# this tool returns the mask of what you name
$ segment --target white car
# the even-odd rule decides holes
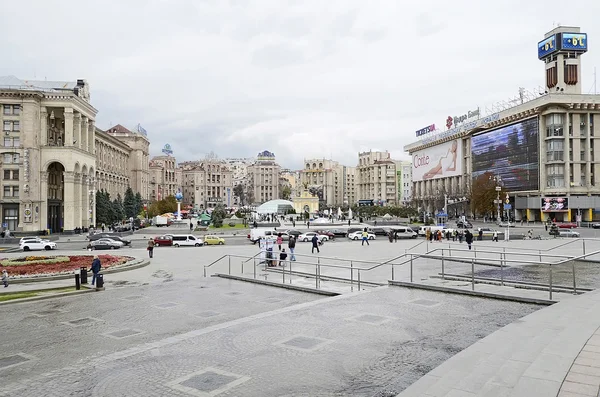
[[[560,230],[558,234],[559,234],[560,237],[571,237],[576,238],[580,237],[580,233],[569,229],[565,230]]]
[[[324,235],[321,235],[315,232],[305,232],[307,233],[300,234],[297,239],[297,241],[303,242],[307,242],[312,241],[312,237],[316,235],[319,241],[319,242],[323,242],[328,241],[328,236]]]
[[[351,240],[362,240],[362,231],[358,231],[348,234],[348,238]],[[369,240],[373,240],[376,238],[375,234],[371,233],[368,233],[368,238]]]
[[[20,249],[24,251],[41,250],[54,250],[57,248],[57,244],[48,240],[38,239],[24,239],[20,244]]]

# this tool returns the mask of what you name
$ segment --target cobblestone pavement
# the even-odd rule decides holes
[[[0,325],[3,349],[0,355],[1,396],[290,396],[390,396],[402,390],[431,369],[482,337],[538,308],[534,306],[431,292],[388,287],[330,298],[216,278],[194,280],[162,275],[161,283],[109,289],[105,292],[3,307],[3,319]]]

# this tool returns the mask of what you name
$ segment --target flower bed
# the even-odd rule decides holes
[[[69,273],[77,270],[81,267],[90,268],[93,258],[91,255],[78,255],[74,256],[34,256],[5,259],[0,259],[0,272],[5,268],[11,277],[28,277],[45,276]],[[134,259],[134,258],[126,256],[106,255],[98,255],[102,265],[102,269],[113,268],[117,266],[122,265]]]

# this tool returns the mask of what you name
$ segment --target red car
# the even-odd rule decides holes
[[[565,229],[570,229],[577,228],[577,224],[572,222],[563,222],[565,223],[561,223],[557,224],[558,228]]]
[[[155,247],[156,246],[172,246],[173,244],[172,236],[168,235],[162,235],[164,236],[159,236],[154,238]]]
[[[333,232],[326,230],[321,230],[316,232],[320,235],[324,235],[327,236],[329,240],[333,240],[335,238],[335,234]]]

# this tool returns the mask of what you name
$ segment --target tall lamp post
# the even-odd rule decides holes
[[[502,202],[500,198],[501,186],[502,180],[500,175],[495,175],[497,176],[490,176],[489,180],[493,180],[496,184],[495,191],[496,189],[497,195],[497,199],[495,200],[495,204],[497,204],[497,222],[500,222],[500,206],[501,202]]]

